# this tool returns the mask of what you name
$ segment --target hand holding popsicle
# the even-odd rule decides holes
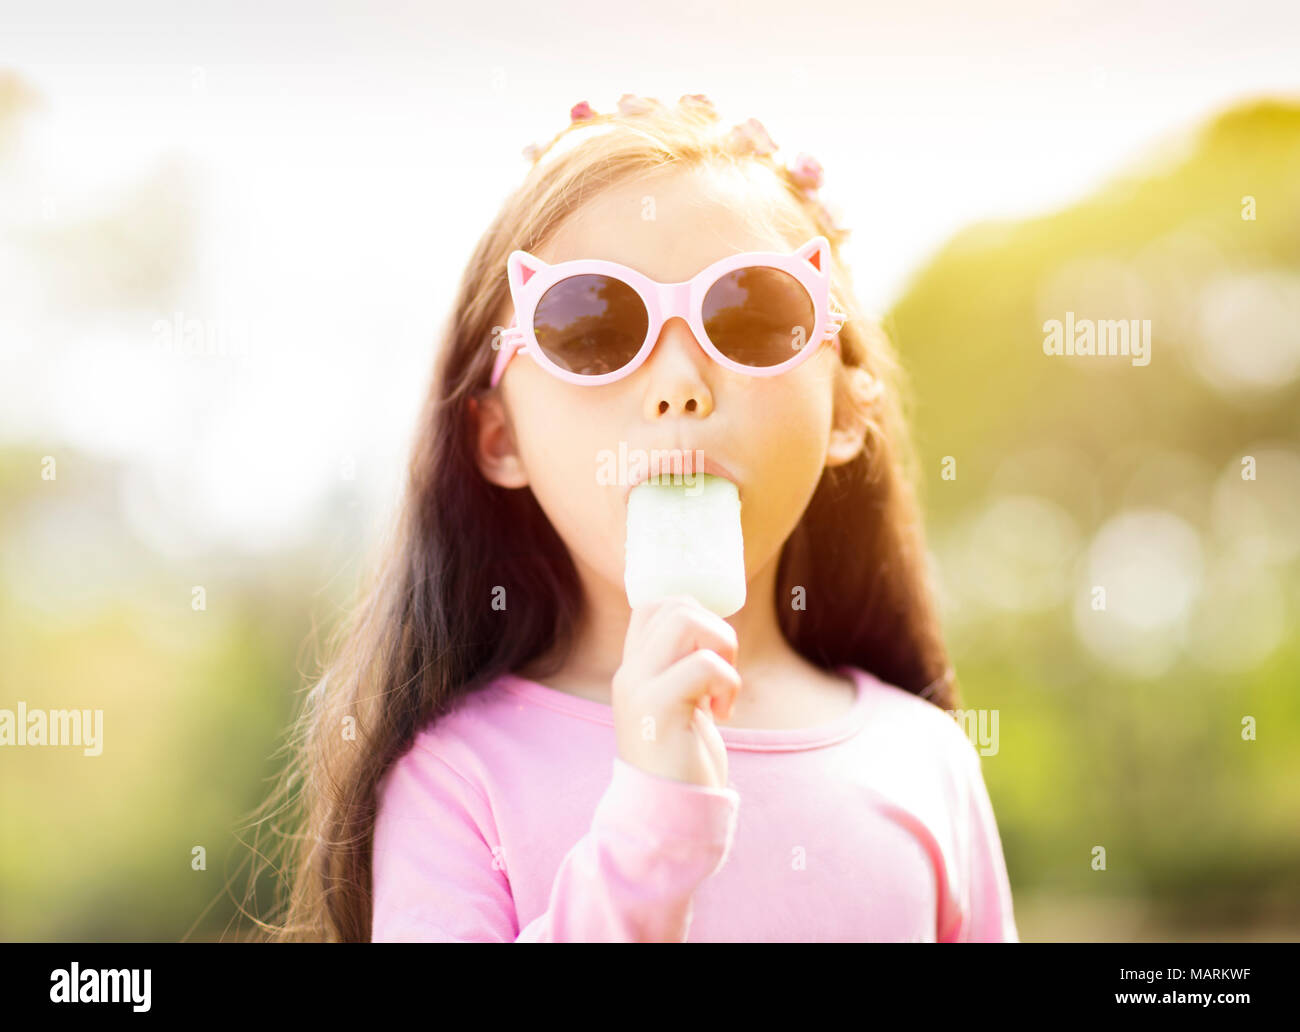
[[[690,596],[678,595],[633,609],[625,642],[623,660],[614,677],[611,690],[618,754],[627,762],[655,775],[708,787],[726,787],[728,770],[725,745],[711,715],[729,716],[742,683],[735,667],[738,643],[734,628]]]

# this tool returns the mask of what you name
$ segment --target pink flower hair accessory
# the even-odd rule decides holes
[[[805,153],[799,153],[792,164],[786,166],[787,173],[794,184],[808,192],[817,191],[823,184],[823,169],[820,163],[810,155]]]
[[[712,122],[719,119],[718,113],[712,102],[705,94],[688,94],[682,96],[678,102],[679,106],[686,110],[701,114]]]
[[[761,123],[755,118],[751,118],[733,127],[728,135],[728,143],[742,153],[752,153],[760,157],[772,155],[778,148]]]
[[[619,114],[626,117],[649,113],[662,106],[657,99],[640,97],[629,93],[622,96],[618,103],[618,110]]]

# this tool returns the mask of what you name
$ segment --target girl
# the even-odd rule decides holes
[[[534,168],[480,240],[461,283],[416,441],[397,536],[335,659],[310,694],[295,738],[299,755],[273,805],[300,806],[303,823],[283,920],[261,926],[280,939],[494,941],[902,941],[1017,940],[1007,873],[977,753],[948,713],[958,702],[925,572],[925,549],[909,478],[914,467],[898,394],[898,368],[887,339],[860,314],[838,249],[845,235],[816,196],[821,170],[810,157],[784,167],[755,119],[725,131],[707,98],[695,94],[672,106],[625,96],[615,116],[576,106],[567,129],[533,154]],[[739,486],[748,602],[725,621],[686,595],[630,610],[623,582],[628,483],[608,484],[596,467],[618,451],[679,450]],[[614,264],[564,283],[556,264],[595,259]],[[700,276],[697,292],[654,291]]]

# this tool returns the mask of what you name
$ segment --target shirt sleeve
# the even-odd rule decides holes
[[[963,733],[961,754],[965,802],[957,816],[958,872],[957,892],[959,901],[957,920],[940,937],[940,941],[957,942],[1018,942],[1010,884],[994,812],[982,774],[979,754]]]
[[[589,830],[567,851],[556,872],[547,909],[521,928],[509,885],[508,865],[529,863],[528,856],[504,856],[493,813],[481,792],[433,752],[417,747],[393,764],[383,788],[374,832],[372,941],[478,942],[643,941],[685,941],[690,926],[693,894],[702,882],[724,866],[734,837],[740,797],[736,789],[699,786],[652,775],[616,756],[611,782],[595,808]]]

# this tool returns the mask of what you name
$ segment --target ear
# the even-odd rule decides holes
[[[516,488],[527,486],[528,477],[517,449],[515,435],[507,412],[497,391],[486,391],[468,400],[471,435],[477,464],[485,479],[501,487]]]
[[[825,273],[829,265],[830,252],[829,243],[826,237],[820,235],[813,238],[794,252],[796,256],[806,260],[820,272]]]
[[[838,466],[853,460],[863,450],[868,433],[878,432],[873,417],[874,403],[883,391],[883,385],[866,370],[857,366],[844,366],[844,385],[837,387],[833,421],[827,449],[826,467]]]
[[[507,262],[508,277],[512,292],[516,297],[534,273],[548,267],[547,263],[523,250],[515,250],[509,256]]]

